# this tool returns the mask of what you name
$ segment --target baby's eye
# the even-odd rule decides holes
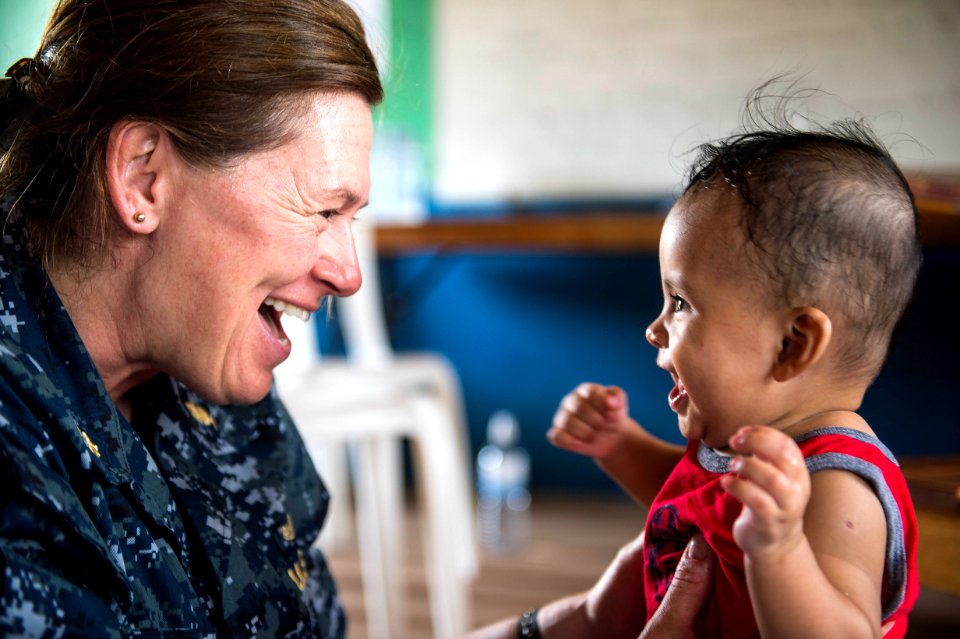
[[[671,299],[673,300],[672,309],[674,313],[684,312],[682,311],[688,310],[689,306],[685,299],[678,295],[670,295]]]

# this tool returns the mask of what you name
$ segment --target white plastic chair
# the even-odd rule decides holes
[[[275,370],[278,389],[333,497],[321,544],[329,547],[349,537],[350,504],[345,445],[352,451],[355,512],[368,631],[370,638],[401,637],[404,533],[404,481],[401,441],[410,441],[434,636],[446,638],[464,634],[470,626],[469,585],[478,568],[466,427],[459,383],[453,368],[444,358],[433,354],[395,354],[391,348],[383,314],[372,226],[356,221],[354,232],[364,283],[359,293],[336,304],[347,350],[346,358],[320,357],[314,325],[285,320],[285,328],[295,347],[290,359]]]

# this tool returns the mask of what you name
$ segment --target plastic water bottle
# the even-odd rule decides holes
[[[477,462],[478,508],[479,536],[485,547],[495,554],[508,554],[523,549],[529,537],[529,508],[531,500],[529,491],[530,461],[528,453],[519,444],[520,431],[516,417],[509,411],[502,410],[494,413],[489,420],[487,430],[487,443],[478,453]]]

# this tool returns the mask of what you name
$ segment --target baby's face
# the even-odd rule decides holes
[[[658,349],[657,364],[671,375],[675,383],[667,401],[677,414],[680,431],[687,439],[704,440],[707,445],[721,449],[739,427],[750,424],[771,424],[782,416],[771,396],[772,370],[782,347],[782,314],[773,306],[764,277],[752,266],[743,232],[737,221],[739,198],[719,185],[711,190],[698,189],[683,196],[669,213],[660,240],[660,264],[664,301],[663,310],[646,332],[649,340]]]

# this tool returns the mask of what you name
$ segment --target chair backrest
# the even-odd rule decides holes
[[[350,297],[336,299],[334,309],[339,319],[348,359],[364,368],[383,368],[389,365],[393,358],[382,300],[375,236],[375,223],[367,218],[360,218],[353,223],[353,231],[357,254],[363,279],[363,283],[359,291]]]

